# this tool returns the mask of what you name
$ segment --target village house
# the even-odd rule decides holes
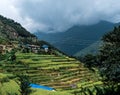
[[[43,52],[46,52],[46,54],[49,50],[48,45],[39,46],[37,45],[32,45],[28,44],[25,46],[31,50],[31,52],[36,53],[41,52],[39,51]]]
[[[19,47],[26,49],[28,49],[30,52],[37,53],[43,52],[48,53],[49,51],[49,46],[47,45],[38,46],[40,45],[35,45],[31,44],[33,45],[29,44],[19,44]]]
[[[5,51],[5,45],[0,45],[0,53],[4,53]]]
[[[10,51],[15,47],[12,45],[0,45],[0,53],[5,53],[5,51]]]
[[[7,51],[11,51],[14,47],[13,45],[6,45],[5,48]]]
[[[49,51],[49,46],[47,45],[43,45],[42,47],[46,53]]]
[[[28,45],[28,48],[34,53],[38,53],[39,49],[40,51],[40,46],[36,45]]]

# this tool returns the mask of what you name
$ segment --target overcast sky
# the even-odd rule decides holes
[[[64,31],[66,30],[74,25],[87,25],[96,23],[100,21],[100,20],[104,20],[112,22],[120,22],[120,0],[0,0],[0,14],[9,18],[11,18],[20,23],[31,32],[34,32],[38,30],[40,31],[47,32],[59,32]]]

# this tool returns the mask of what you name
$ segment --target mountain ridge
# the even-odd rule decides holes
[[[7,45],[8,45],[13,48],[18,47],[16,48],[23,46],[21,47],[25,49],[26,46],[28,49],[28,46],[36,46],[42,48],[44,48],[41,46],[47,45],[53,54],[54,53],[60,55],[64,55],[66,54],[62,52],[53,46],[49,43],[43,40],[40,40],[37,38],[38,37],[28,31],[23,27],[22,26],[22,25],[17,22],[16,22],[13,20],[5,17],[1,15],[0,16],[0,52],[4,51],[3,50],[3,47],[5,47],[6,49]]]
[[[106,21],[102,21],[98,23],[93,25],[86,25],[78,26],[74,26],[70,28],[66,31],[65,32],[53,33],[46,34],[44,33],[40,33],[38,32],[34,33],[37,37],[50,43],[54,46],[59,49],[65,53],[69,55],[73,55],[80,51],[81,50],[87,47],[97,41],[100,40],[103,35],[108,32],[112,30],[114,27],[115,26],[119,25],[119,23],[114,23],[116,24]]]

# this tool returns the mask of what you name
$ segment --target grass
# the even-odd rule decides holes
[[[75,83],[76,83],[78,87],[82,87],[78,85],[82,85],[80,83],[86,83],[84,87],[91,86],[93,86],[90,84],[97,82],[98,81],[96,77],[97,77],[97,75],[90,71],[88,70],[90,69],[85,68],[82,63],[81,63],[75,59],[74,58],[70,58],[66,56],[62,56],[48,55],[41,54],[25,53],[16,53],[17,59],[17,64],[6,64],[3,66],[6,71],[10,73],[16,74],[23,73],[29,76],[31,81],[34,83],[40,84],[42,85],[46,85],[56,89],[64,91],[69,92],[69,90],[70,89],[71,89],[70,92],[75,91],[75,89],[71,88],[71,85]],[[58,91],[57,92],[57,93],[55,92],[52,93],[48,91],[49,92],[42,91],[41,93],[44,92],[49,94],[48,95],[71,95],[69,94],[58,94]],[[39,90],[32,95],[47,95],[47,94],[38,94],[36,93],[40,93]],[[92,83],[91,82],[92,80]],[[76,89],[77,91],[77,88]]]
[[[19,87],[17,83],[16,84],[15,80],[10,80],[10,81],[2,83],[0,83],[0,95],[9,95],[7,94],[13,95],[17,95],[15,94],[20,95],[21,95],[19,91]],[[63,92],[59,91],[48,91],[40,89],[32,89],[32,93],[29,95],[70,95],[72,94],[62,91]],[[0,79],[5,78],[3,77],[11,76],[11,74],[6,74],[0,73]]]
[[[8,95],[8,93],[11,95],[16,95],[14,94],[21,95],[19,92],[19,87],[17,83],[13,80],[8,81],[10,82],[6,82],[2,84],[0,84],[0,95]],[[32,93],[29,95],[70,95],[72,94],[62,91],[64,92],[56,91],[48,91],[40,89],[32,89]],[[3,75],[4,75],[4,74],[3,73]],[[5,74],[5,76],[6,76],[6,75]]]
[[[1,84],[0,89],[0,93],[1,91],[2,95],[7,95],[7,93],[9,93],[13,95],[16,93],[18,94],[19,92],[19,87],[15,81],[11,80],[8,82],[4,82],[6,83]]]
[[[72,95],[72,94],[62,91],[63,92],[59,91],[49,91],[37,89],[34,89],[35,93],[34,91],[31,95]]]

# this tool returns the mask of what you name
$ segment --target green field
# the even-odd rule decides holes
[[[21,95],[19,92],[20,88],[19,90],[19,85],[14,81],[16,80],[9,80],[8,82],[0,83],[0,95]],[[32,93],[29,95],[72,95],[72,94],[62,91],[63,92],[59,91],[48,91],[40,89],[32,89]],[[10,75],[0,73],[0,80],[5,77],[9,76]]]
[[[98,80],[98,74],[96,74],[91,71],[87,68],[84,67],[83,64],[76,60],[77,59],[66,57],[68,56],[64,56],[46,55],[42,55],[30,53],[16,53],[17,59],[17,63],[15,64],[6,64],[2,65],[2,66],[6,72],[7,73],[16,74],[20,74],[22,73],[28,75],[29,79],[30,77],[31,82],[39,84],[48,86],[56,89],[57,92],[62,91],[70,94],[59,94],[55,92],[49,92],[36,90],[38,91],[33,94],[34,95],[46,95],[48,94],[36,94],[40,92],[43,93],[45,92],[49,94],[48,95],[70,95],[72,92],[80,90],[81,87],[93,87],[91,86],[96,85],[103,84],[99,81]]]

